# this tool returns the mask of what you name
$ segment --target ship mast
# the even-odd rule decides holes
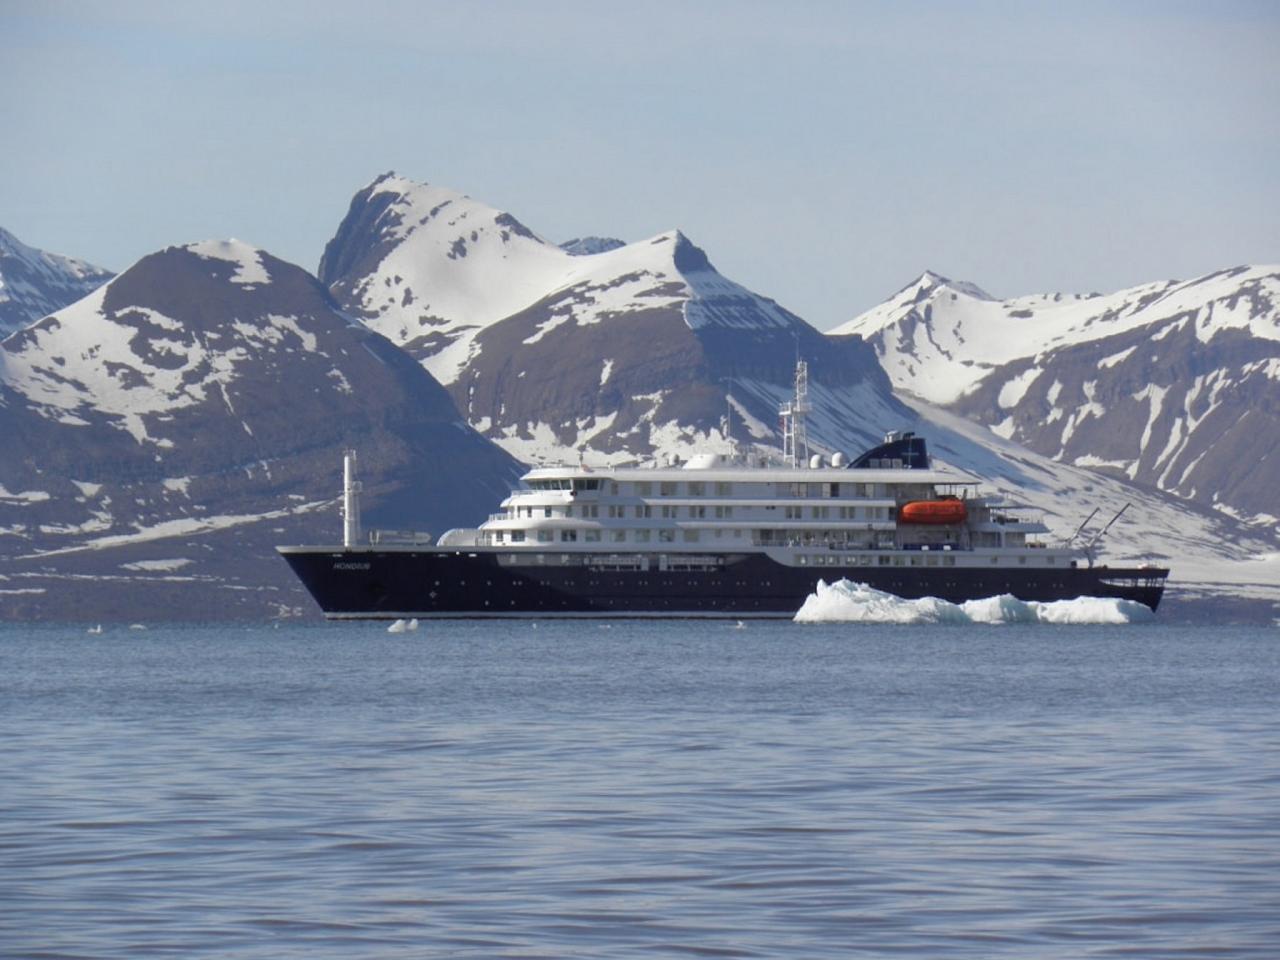
[[[344,452],[343,518],[343,544],[345,548],[350,548],[358,544],[360,537],[360,514],[358,496],[362,486],[356,478],[356,451],[349,449]]]
[[[795,390],[794,399],[780,407],[783,431],[783,455],[793,468],[801,466],[807,463],[809,452],[805,422],[805,416],[810,410],[807,394],[807,361],[797,360],[795,376]]]

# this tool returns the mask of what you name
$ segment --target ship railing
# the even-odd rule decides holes
[[[872,550],[881,550],[898,549],[894,543],[874,540],[837,540],[754,536],[751,541],[752,545],[758,547],[799,547],[807,549],[825,549],[833,551]]]
[[[389,530],[375,529],[368,532],[369,542],[374,545],[386,544],[407,545],[431,545],[434,539],[432,534],[424,531],[402,530]]]
[[[614,554],[606,554],[590,555],[584,558],[584,565],[595,570],[649,570],[649,559],[647,554]]]
[[[665,569],[672,571],[702,571],[719,569],[724,566],[724,558],[716,555],[691,555],[671,554],[666,558]]]

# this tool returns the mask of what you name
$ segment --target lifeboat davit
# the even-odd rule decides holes
[[[968,515],[964,501],[956,498],[944,498],[936,500],[925,500],[908,502],[901,507],[899,513],[899,522],[906,524],[919,524],[938,525],[963,523]]]

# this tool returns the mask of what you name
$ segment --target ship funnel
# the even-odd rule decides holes
[[[362,486],[356,479],[356,451],[349,449],[344,452],[343,518],[343,546],[348,549],[356,545],[360,539],[360,516],[358,496]]]

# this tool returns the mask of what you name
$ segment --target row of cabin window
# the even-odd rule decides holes
[[[491,532],[490,540],[494,543],[556,542],[663,543],[695,543],[705,539],[722,539],[728,531],[724,530],[616,529],[559,530],[542,529],[533,531],[515,530],[508,531],[496,530]],[[762,544],[788,545],[826,543],[868,547],[885,546],[884,537],[892,538],[892,534],[882,533],[876,538],[859,541],[850,538],[847,531],[779,530],[764,529],[753,532],[753,537]],[[742,529],[732,530],[733,539],[742,538]]]
[[[942,553],[907,554],[881,555],[875,557],[877,566],[956,566],[956,555]],[[802,555],[798,557],[799,565],[848,565],[869,566],[873,564],[871,555],[850,556],[831,555]],[[1017,556],[1016,561],[1006,560],[1021,565],[1027,565],[1027,556]],[[990,557],[990,565],[1000,565],[1000,557]],[[1046,565],[1056,565],[1056,560],[1052,557],[1046,557]]]
[[[768,496],[810,498],[860,497],[864,498],[890,496],[884,483],[789,482],[772,484],[754,483],[741,484],[743,494],[749,496]],[[730,482],[684,481],[635,481],[629,484],[635,495],[644,497],[654,495],[671,497],[683,495],[693,497],[710,495],[725,497],[733,495],[734,484]],[[620,484],[616,481],[593,478],[563,478],[531,481],[527,485],[534,491],[559,490],[577,492],[603,490],[610,495],[618,495]],[[927,497],[933,495],[927,484],[900,485],[893,493],[910,498]]]
[[[731,519],[734,515],[734,506],[718,505],[710,508],[700,505],[681,507],[673,505],[661,505],[656,508],[647,504],[629,507],[619,504],[605,505],[605,516],[610,519],[622,519],[630,515],[637,519],[648,519],[658,516],[664,519],[675,519],[683,517],[690,519]],[[865,507],[843,506],[837,508],[813,506],[808,508],[809,519],[876,520],[885,521],[891,519],[891,508],[885,506]],[[595,504],[566,505],[561,513],[552,507],[515,507],[514,518],[532,518],[536,515],[546,518],[562,516],[592,519],[600,517],[600,505]],[[803,519],[805,508],[798,505],[789,505],[784,508],[785,519]],[[770,505],[766,510],[776,509]]]
[[[890,496],[887,485],[871,483],[807,482],[790,482],[770,484],[750,483],[740,485],[739,492],[746,496],[767,496],[805,498],[850,498],[857,497],[866,498]],[[633,487],[636,496],[652,496],[655,488],[659,496],[705,496],[710,492],[716,497],[732,496],[734,486],[731,482],[673,481],[635,481]],[[899,485],[893,493],[912,498],[932,496],[932,490],[925,484]]]
[[[874,559],[877,566],[956,566],[955,555],[941,553],[930,553],[906,555],[899,553],[891,555],[881,554]],[[872,557],[868,555],[841,556],[836,554],[802,555],[797,559],[800,565],[828,566],[849,565],[872,566]],[[665,530],[651,531],[657,535],[651,538],[649,530],[634,530],[633,543],[673,543],[677,541],[676,531]],[[581,542],[602,542],[602,531],[596,530],[583,531],[563,530],[559,532],[559,543],[577,543],[581,532]],[[505,540],[502,532],[496,532],[493,543],[526,543],[525,531],[511,531]],[[557,543],[556,531],[541,530],[536,532],[536,543]],[[628,530],[608,531],[607,542],[626,542]],[[695,543],[700,541],[700,531],[681,531],[680,542]],[[1016,564],[1025,565],[1027,560],[1024,555],[1016,558]],[[993,556],[990,560],[991,565],[999,565],[1000,558]],[[1048,558],[1048,564],[1054,564],[1054,558]]]
[[[654,531],[645,529],[631,530],[554,530],[542,529],[528,532],[521,530],[493,531],[492,543],[522,543],[531,541],[543,543],[557,542],[571,543],[580,541],[589,543],[604,542],[618,543],[627,542],[646,543],[650,542],[669,543],[679,542],[690,543],[700,542],[702,531],[694,530],[677,531],[665,528]],[[716,531],[718,538],[722,531]]]
[[[956,558],[952,555],[924,555],[907,557],[902,555],[879,555],[875,557],[868,555],[844,556],[832,555],[802,555],[797,558],[801,566],[869,566],[873,565],[884,566],[956,566]]]

